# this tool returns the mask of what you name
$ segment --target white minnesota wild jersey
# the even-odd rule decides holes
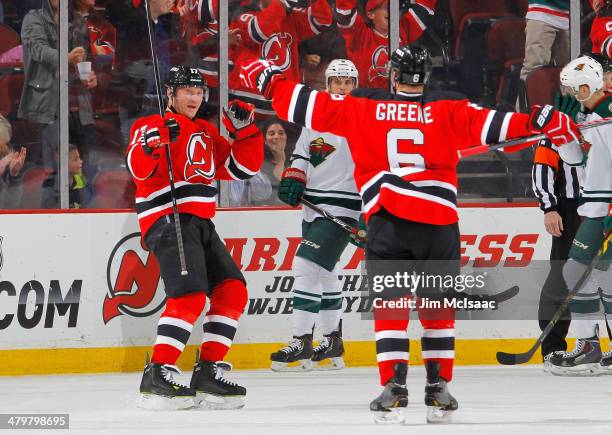
[[[602,217],[608,215],[608,206],[612,201],[612,125],[607,125],[582,131],[583,135],[590,146],[586,154],[586,161],[585,174],[580,186],[580,205],[578,209],[579,215],[592,218]],[[586,122],[593,121],[612,116],[612,96],[605,96],[586,117]],[[575,164],[582,155],[582,150],[578,150],[579,146],[574,143],[559,148],[559,152],[562,158],[569,164]]]
[[[295,149],[294,153],[291,157],[291,166],[306,172],[307,180],[304,198],[330,213],[340,217],[347,217],[358,220],[362,207],[362,202],[354,180],[354,164],[345,138],[327,133],[321,133],[307,128],[303,128]],[[311,222],[320,215],[304,206],[304,221]]]

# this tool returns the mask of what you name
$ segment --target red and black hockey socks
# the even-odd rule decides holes
[[[246,287],[242,281],[231,279],[223,282],[213,290],[211,298],[211,307],[204,319],[203,328],[204,333],[200,350],[200,360],[205,361],[219,361],[223,360],[232,344],[236,331],[239,319],[246,305],[248,296]]]
[[[200,292],[174,298],[168,298],[166,302],[166,307],[158,323],[157,336],[153,351],[152,362],[163,364],[175,365],[178,358],[183,351],[192,332],[193,325],[204,309],[206,301],[206,293]]]

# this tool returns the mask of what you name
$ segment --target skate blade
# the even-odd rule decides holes
[[[314,369],[322,371],[339,370],[344,369],[346,366],[342,357],[336,357],[334,358],[327,358],[323,360],[319,361],[314,364]]]
[[[404,412],[405,408],[393,408],[386,412],[375,412],[375,424],[382,425],[400,425],[404,423],[405,419]]]
[[[218,410],[239,409],[245,407],[245,396],[222,396],[199,392],[195,396],[195,405],[203,409]]]
[[[431,406],[427,406],[427,410],[426,419],[428,423],[435,424],[442,424],[451,422],[452,418],[453,411],[445,410],[439,407]]]
[[[600,373],[603,375],[612,375],[612,366],[604,366],[600,365]]]
[[[272,361],[271,370],[277,372],[307,372],[313,370],[313,363],[310,359],[306,359],[290,363],[287,363]]]
[[[553,375],[557,376],[576,377],[596,377],[602,375],[602,371],[600,363],[590,363],[588,364],[582,364],[578,366],[572,367],[564,367],[552,366],[550,371]]]
[[[142,393],[137,402],[137,406],[143,409],[152,410],[179,410],[192,408],[195,404],[193,397],[167,397],[154,394],[150,394]]]

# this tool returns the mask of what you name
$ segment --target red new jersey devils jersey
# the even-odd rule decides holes
[[[530,134],[527,128],[528,115],[485,109],[451,94],[428,95],[422,103],[420,95],[394,95],[379,89],[360,89],[345,97],[312,90],[300,84],[286,80],[278,80],[273,87],[273,108],[281,118],[317,131],[332,133],[346,138],[355,164],[355,181],[362,197],[367,218],[382,207],[397,216],[412,221],[441,225],[455,223],[458,219],[456,210],[458,150],[475,145],[497,143],[504,140]]]
[[[612,54],[612,17],[597,16],[594,20],[591,28],[590,37],[593,45],[592,50],[595,53],[600,53],[604,54],[610,58]]]
[[[367,25],[357,10],[356,0],[336,0],[336,15],[338,27],[346,43],[348,57],[355,65],[359,73],[359,86],[364,87],[388,89],[388,64],[389,60],[388,47],[389,43],[388,36],[377,32],[374,28]],[[402,17],[400,23],[400,45],[410,44],[419,38],[427,26],[413,9],[409,9]],[[417,0],[415,3],[432,15],[435,8],[436,0]]]
[[[240,180],[250,178],[259,170],[263,160],[263,137],[256,127],[252,136],[236,141],[232,144],[222,137],[213,125],[201,119],[191,120],[183,115],[166,112],[164,119],[175,118],[180,126],[180,134],[177,140],[169,146],[175,185],[175,191],[179,212],[210,218],[215,215],[217,190],[212,180]],[[160,119],[160,115],[152,115],[137,120],[131,129],[131,141],[128,147],[126,156],[127,164],[136,185],[136,209],[142,234],[146,234],[151,225],[162,216],[172,213],[172,206],[166,157],[163,146],[157,156],[147,155],[141,145],[142,137],[146,130],[147,124]]]

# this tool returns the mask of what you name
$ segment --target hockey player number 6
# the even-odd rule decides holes
[[[413,145],[424,145],[424,135],[419,129],[391,129],[387,135],[387,153],[390,169],[393,174],[402,177],[406,175],[421,172],[425,170],[425,159],[420,153],[403,153],[399,151],[399,141],[410,140]]]

